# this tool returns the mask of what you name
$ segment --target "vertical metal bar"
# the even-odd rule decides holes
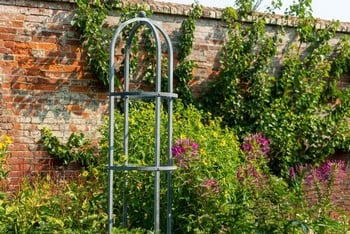
[[[128,21],[121,24],[116,30],[111,40],[110,49],[109,54],[110,52],[109,71],[109,144],[108,159],[109,157],[108,164],[108,191],[107,212],[108,216],[107,221],[107,232],[110,234],[112,233],[113,225],[113,197],[114,169],[112,168],[114,165],[114,133],[115,121],[114,117],[115,105],[115,97],[112,95],[115,91],[115,81],[114,64],[114,60],[115,46],[118,38],[121,32],[125,26],[137,20],[133,19]]]
[[[112,169],[114,158],[114,126],[115,122],[114,117],[114,108],[115,110],[114,96],[110,95],[109,98],[109,153],[108,158],[109,156],[108,169],[108,204],[107,211],[108,215],[107,228],[108,233],[111,234],[113,225],[113,178],[114,174]],[[115,43],[119,34],[117,33],[113,36],[110,48],[110,52],[109,75],[109,92],[110,94],[114,92],[114,55]]]
[[[160,172],[158,169],[160,166],[160,137],[161,131],[160,133],[161,114],[160,109],[161,111],[161,97],[157,96],[156,99],[156,114],[155,112],[156,118],[156,126],[155,147],[156,159],[155,157],[156,162],[155,162],[157,170],[155,172],[155,178],[154,201],[154,228],[156,233],[160,232],[159,218],[160,216]],[[161,92],[161,49],[160,40],[158,35],[153,25],[152,24],[152,28],[154,33],[156,45],[156,92]]]
[[[125,159],[125,165],[128,166],[129,162],[129,145],[129,110],[129,97],[125,97],[124,100],[124,123],[123,148],[123,152]],[[124,74],[124,91],[127,92],[129,91],[130,69],[130,49],[132,45],[132,38],[128,38],[130,39],[127,42],[125,51]],[[124,177],[123,200],[123,226],[126,228],[128,225],[127,215],[128,213],[128,196],[127,198],[128,192],[128,171],[124,171],[123,175]]]
[[[114,139],[114,113],[113,115],[114,107],[114,97],[110,96],[109,100],[110,104],[109,113],[109,151],[108,178],[108,221],[107,225],[108,231],[109,234],[112,233],[113,219],[113,178],[114,174],[112,169],[111,168],[113,165],[114,158],[113,160],[114,148],[113,150],[114,144],[113,145]]]
[[[167,172],[167,234],[171,234],[172,232],[172,185],[171,187],[172,181],[172,172],[171,170]],[[168,102],[168,165],[172,166],[173,161],[172,158],[172,134],[173,125],[172,121],[173,109],[173,99],[169,99]],[[171,93],[173,92],[173,84],[172,79],[173,79],[172,75],[173,67],[173,53],[172,46],[168,37],[166,35],[165,38],[168,44],[168,92]]]
[[[156,25],[157,29],[161,32],[165,39],[168,49],[168,66],[167,70],[168,78],[168,92],[171,93],[173,92],[173,50],[170,38],[169,37],[165,31],[160,27]],[[172,185],[171,187],[172,181],[172,172],[171,170],[167,172],[167,234],[171,234],[172,232]],[[168,99],[168,130],[167,128],[168,136],[168,148],[167,146],[168,152],[167,151],[168,158],[168,165],[172,167],[172,131],[173,127],[172,123],[173,107],[173,99]]]

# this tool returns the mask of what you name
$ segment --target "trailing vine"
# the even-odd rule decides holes
[[[92,2],[89,0],[77,0],[76,2],[78,7],[76,11],[73,19],[71,23],[80,33],[80,38],[83,44],[83,47],[86,53],[87,64],[91,67],[91,71],[95,74],[98,80],[102,82],[103,85],[107,87],[109,82],[108,74],[109,72],[109,56],[108,51],[111,34],[110,30],[106,28],[106,19],[108,12],[109,7],[105,4],[103,0],[95,0],[93,4],[89,4]],[[112,7],[115,4],[111,4]]]
[[[196,20],[199,19],[202,14],[202,7],[197,3],[195,3],[192,10],[191,10],[187,19],[183,20],[180,31],[181,33],[179,40],[179,51],[178,56],[179,64],[176,68],[174,72],[174,79],[178,81],[176,90],[184,104],[189,104],[194,103],[193,95],[189,85],[189,83],[193,78],[192,71],[196,65],[194,61],[186,59],[191,53],[193,47],[194,39],[194,32],[196,28]]]
[[[71,24],[78,29],[81,34],[81,38],[87,57],[87,61],[90,66],[92,71],[105,86],[109,85],[108,75],[109,69],[109,46],[112,30],[106,26],[106,18],[109,10],[119,7],[119,1],[109,1],[108,4],[102,0],[95,0],[92,5],[90,0],[77,0],[77,9]],[[195,66],[195,62],[185,59],[191,52],[194,40],[195,21],[201,16],[202,10],[201,5],[195,4],[188,18],[182,23],[179,47],[179,65],[174,72],[174,79],[178,81],[178,85],[176,90],[185,103],[193,103],[193,97],[189,85],[189,81],[192,80],[192,70]],[[155,43],[150,29],[141,27],[137,33],[138,36],[133,38],[131,51],[130,70],[130,74],[134,75],[134,84],[141,86],[153,86],[155,79],[155,60],[156,56]],[[120,22],[123,22],[131,18],[136,17],[140,11],[146,12],[147,17],[153,13],[142,6],[136,4],[134,5],[128,5],[122,8],[120,12]],[[129,27],[122,31],[124,38],[128,36],[131,28]],[[119,73],[119,77],[123,77],[123,64],[118,67]],[[162,64],[166,65],[167,59],[163,57]],[[161,85],[166,86],[165,78]],[[142,49],[142,56],[140,56],[140,49]],[[139,38],[142,38],[142,46],[139,39]],[[162,72],[164,78],[166,72]]]

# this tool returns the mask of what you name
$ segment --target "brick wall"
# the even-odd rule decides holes
[[[40,129],[46,126],[52,129],[54,134],[64,140],[74,131],[81,131],[89,137],[96,139],[96,131],[108,109],[107,90],[99,85],[95,78],[91,75],[85,61],[78,34],[73,29],[70,24],[75,6],[74,0],[0,0],[0,92],[1,96],[0,115],[0,133],[10,135],[14,142],[10,147],[12,155],[10,162],[11,171],[10,176],[11,181],[10,188],[14,187],[23,176],[42,171],[47,171],[53,168],[52,160],[40,143]],[[205,81],[215,78],[219,69],[219,59],[221,47],[225,40],[225,30],[220,19],[221,15],[220,9],[210,8],[204,8],[203,17],[198,20],[195,35],[194,52],[189,56],[199,65],[194,71],[194,80],[190,83],[193,92],[198,94],[205,86]],[[181,23],[190,10],[190,6],[149,1],[141,1],[154,12],[152,18],[168,32],[176,50],[177,39]],[[283,23],[292,27],[294,22],[285,22],[279,17],[269,19],[269,29],[273,30],[275,26]],[[350,33],[350,23],[343,23],[339,29],[339,35]],[[107,19],[112,26],[119,22],[115,16],[111,16]],[[287,27],[286,44],[292,37],[292,29]],[[74,171],[66,170],[61,172],[65,176],[70,176]],[[125,1],[125,4],[138,1]],[[320,21],[321,28],[325,21]],[[281,51],[285,44],[280,44]]]
[[[47,171],[51,166],[51,160],[44,148],[39,142],[41,128],[47,126],[53,130],[54,134],[64,140],[75,130],[82,131],[89,136],[95,136],[96,128],[100,125],[102,118],[107,109],[106,90],[100,87],[88,70],[84,60],[78,34],[73,29],[70,24],[72,17],[72,10],[76,6],[72,3],[66,2],[26,1],[7,1],[0,1],[0,67],[1,89],[1,103],[0,128],[2,132],[12,136],[13,142],[9,149],[12,155],[10,159],[10,169],[11,187],[16,185],[18,181],[25,175],[40,171]],[[72,172],[64,171],[68,176]]]

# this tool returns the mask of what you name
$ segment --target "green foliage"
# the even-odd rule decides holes
[[[232,172],[237,165],[239,146],[233,133],[227,129],[222,129],[220,125],[220,119],[214,119],[206,124],[201,123],[202,113],[190,105],[187,109],[178,100],[174,113],[173,139],[192,139],[199,144],[199,153],[202,159],[194,164],[191,171],[180,168],[173,172],[173,182],[174,230],[179,233],[194,232],[198,230],[220,230],[224,218],[217,216],[226,205],[224,201],[229,194],[224,192],[229,189],[234,176]],[[133,103],[129,116],[129,156],[128,163],[136,165],[152,165],[154,161],[154,105],[145,103]],[[153,199],[153,174],[145,172],[130,172],[126,173],[116,171],[116,178],[123,178],[128,180],[128,186],[126,194],[128,198],[129,222],[129,227],[139,227],[150,230],[152,229]],[[115,145],[115,159],[117,164],[121,165],[125,163],[122,146],[123,130],[123,115],[116,112]],[[115,209],[116,221],[121,223],[121,213],[123,189],[125,185],[123,179],[117,179],[115,183],[115,196],[116,205]],[[202,184],[204,180],[215,178],[220,184],[220,195],[209,194],[202,198],[204,192]],[[166,113],[162,111],[161,146],[162,164],[166,164],[166,139]],[[103,137],[100,145],[107,152],[108,131],[107,123],[102,128]],[[165,185],[165,172],[162,176],[161,207],[166,208]]]
[[[138,28],[132,40],[129,65],[130,67],[130,77],[136,76],[137,82],[141,83],[141,84],[150,86],[154,85],[155,81],[156,54],[156,45],[154,40],[152,31],[147,27],[143,27]],[[124,22],[130,19],[137,17],[140,12],[144,12],[147,17],[149,17],[153,14],[152,11],[148,10],[143,6],[137,4],[133,5],[129,5],[122,8],[120,14],[120,23]],[[134,25],[128,25],[122,32],[123,39],[127,39],[130,36],[131,30]],[[122,72],[124,68],[124,63],[120,68],[120,72]],[[123,54],[126,51],[122,50]]]
[[[335,35],[336,24],[330,24],[324,29],[317,28],[310,14],[310,1],[306,0],[292,6],[287,14],[300,17],[296,30],[298,41],[290,43],[286,49],[280,71],[274,71],[270,65],[276,56],[280,33],[268,34],[263,14],[250,24],[244,24],[236,20],[248,17],[255,10],[255,1],[237,1],[238,11],[228,7],[223,15],[228,27],[229,42],[225,45],[222,61],[222,70],[218,81],[212,84],[206,107],[212,111],[214,116],[189,105],[190,100],[176,102],[173,115],[173,157],[177,170],[173,171],[173,233],[347,233],[350,218],[341,212],[332,200],[336,178],[332,171],[325,184],[313,177],[316,199],[309,199],[310,192],[304,184],[310,176],[318,175],[310,165],[303,176],[286,179],[289,166],[302,162],[322,163],[325,157],[337,149],[349,150],[348,130],[349,90],[336,87],[341,75],[349,71],[349,56],[350,48],[345,37],[334,48],[328,43]],[[0,201],[0,233],[104,233],[107,219],[106,210],[106,165],[108,152],[108,120],[100,129],[101,137],[99,152],[100,157],[95,157],[96,150],[84,136],[73,133],[66,143],[62,143],[45,127],[42,132],[42,141],[50,153],[65,163],[79,162],[84,168],[76,181],[63,181],[52,176],[28,178],[17,192],[11,195],[2,194]],[[115,224],[121,224],[122,198],[124,194],[128,201],[128,229],[115,227],[113,233],[145,233],[153,228],[153,196],[154,174],[149,172],[115,171],[114,204]],[[154,164],[154,147],[155,131],[154,103],[131,102],[129,117],[129,154],[128,163],[141,166]],[[75,25],[97,31],[101,30],[106,14],[97,15],[106,9],[104,3],[96,1],[95,5],[89,5],[87,1],[80,0]],[[187,41],[182,44],[182,63],[177,70],[182,83],[188,83],[194,63],[185,59],[191,52],[196,19],[201,15],[196,5],[188,21],[184,21],[182,30],[188,34]],[[124,165],[127,159],[123,153],[123,114],[115,112],[115,164]],[[162,111],[161,142],[161,164],[167,164],[167,120],[166,111]],[[166,173],[162,173],[161,198],[161,214],[165,218],[166,196]],[[270,168],[282,173],[285,177],[278,177]],[[242,147],[238,142],[238,135],[243,141]],[[275,1],[275,6],[279,7],[280,1]],[[180,90],[190,90],[185,85]],[[147,46],[153,47],[150,39]],[[160,225],[164,230],[165,222]],[[133,56],[138,51],[133,49]]]
[[[200,18],[202,14],[202,8],[197,2],[193,5],[193,9],[191,10],[187,19],[183,20],[180,30],[179,47],[179,51],[178,56],[179,64],[176,68],[174,72],[174,78],[177,82],[176,90],[179,95],[179,97],[185,105],[192,104],[194,103],[194,100],[192,92],[190,88],[189,83],[193,78],[192,72],[196,65],[193,60],[188,60],[187,58],[191,53],[193,47],[194,39],[194,32],[196,28],[196,20]]]
[[[193,7],[191,11],[190,11],[187,19],[183,20],[180,30],[181,35],[180,36],[178,60],[181,61],[185,60],[185,58],[191,54],[192,49],[194,41],[194,32],[196,28],[196,20],[200,18],[202,14],[202,6],[198,4],[198,1],[191,6]]]
[[[86,51],[87,59],[92,71],[102,83],[103,85],[108,86],[109,82],[109,58],[108,51],[112,30],[106,26],[106,19],[109,9],[118,6],[119,1],[105,2],[101,0],[94,1],[92,5],[90,0],[78,0],[74,18],[71,24],[78,29],[81,34],[81,38],[83,46]],[[179,65],[174,72],[174,79],[178,81],[176,90],[186,105],[194,102],[189,85],[189,81],[193,79],[192,73],[195,63],[186,59],[191,52],[194,41],[194,33],[196,20],[202,15],[202,8],[197,2],[193,5],[193,9],[190,13],[188,19],[184,20],[182,24],[178,55]],[[133,39],[131,51],[130,68],[130,74],[135,76],[137,84],[141,86],[143,85],[150,86],[154,85],[155,77],[155,45],[151,30],[141,27],[138,31]],[[136,17],[140,11],[146,12],[147,17],[153,13],[142,6],[134,4],[123,7],[120,11],[120,22]],[[122,31],[124,39],[129,35],[131,26]],[[121,78],[124,66],[121,64],[119,74]],[[163,59],[161,64],[165,65],[167,60]],[[166,79],[161,85],[166,86]],[[116,80],[119,87],[119,80]],[[166,78],[164,74],[162,78]],[[140,50],[142,54],[140,57]]]
[[[76,2],[78,7],[75,13],[74,17],[71,24],[78,29],[81,35],[81,40],[86,54],[87,62],[93,72],[97,77],[98,80],[102,82],[103,85],[108,86],[109,82],[109,56],[108,51],[111,35],[111,31],[105,28],[106,19],[109,9],[103,0],[94,0],[92,5],[90,0],[77,0]]]
[[[41,141],[51,155],[56,157],[56,158],[61,160],[64,165],[67,165],[74,162],[79,164],[80,166],[87,167],[92,167],[96,165],[98,161],[98,154],[97,147],[91,144],[91,142],[87,139],[85,137],[83,133],[78,134],[74,133],[71,134],[66,143],[62,143],[56,136],[54,136],[51,130],[45,127],[41,130],[42,132]]]
[[[309,233],[307,232],[341,234],[346,232],[349,226],[349,218],[338,209],[333,201],[334,187],[340,180],[327,165],[320,172],[314,172],[312,168],[307,168],[305,175],[315,175],[330,178],[326,184],[328,190],[317,187],[318,196],[316,202],[307,195],[311,192],[305,188],[302,177],[293,176],[289,182],[272,174],[269,169],[270,140],[259,133],[245,138],[241,147],[232,129],[222,127],[222,118],[208,118],[209,114],[201,111],[190,105],[185,107],[179,100],[175,105],[173,117],[174,125],[174,142],[172,148],[174,163],[178,168],[172,172],[173,208],[173,233]],[[14,194],[3,194],[0,200],[0,233],[105,233],[107,219],[106,176],[107,172],[106,168],[108,145],[108,120],[101,127],[100,158],[97,164],[87,166],[88,170],[83,170],[75,180],[63,180],[54,174],[41,178],[37,176],[28,177]],[[153,197],[154,173],[142,171],[131,171],[127,172],[115,171],[114,202],[115,227],[112,233],[152,233],[153,219]],[[132,102],[129,115],[129,156],[128,163],[141,166],[154,164],[154,104],[143,102]],[[115,162],[118,166],[126,163],[122,143],[123,135],[123,114],[116,112]],[[167,121],[166,111],[162,111],[161,142],[162,164],[166,163]],[[165,222],[166,193],[166,173],[161,174],[161,220]],[[128,206],[128,228],[118,228],[121,223],[122,193],[126,195]],[[161,223],[161,228],[165,231],[165,223]],[[335,210],[339,216],[333,216]],[[204,123],[203,116],[207,119]]]
[[[234,132],[226,128],[221,128],[221,118],[213,118],[203,124],[203,117],[204,113],[191,106],[186,108],[182,105],[178,104],[174,115],[174,139],[182,140],[190,139],[198,144],[198,160],[193,160],[190,164],[190,168],[184,168],[177,164],[178,168],[174,173],[173,185],[174,197],[173,203],[174,209],[174,231],[180,233],[216,233],[225,232],[229,222],[231,202],[234,198],[231,192],[235,187],[236,180],[234,172],[239,164],[239,155],[240,151],[238,142]],[[210,183],[215,183],[211,186],[210,187]]]
[[[0,182],[2,186],[2,180],[6,179],[8,172],[9,172],[8,169],[7,165],[9,153],[8,150],[8,145],[12,143],[12,141],[10,137],[6,135],[1,135],[0,138]],[[0,191],[2,191],[1,189]]]
[[[96,76],[99,81],[101,81],[104,86],[108,87],[109,83],[109,53],[110,43],[113,31],[107,24],[106,20],[108,15],[108,11],[119,7],[119,0],[106,1],[100,0],[91,2],[90,0],[77,0],[77,6],[78,6],[71,24],[80,31],[82,44],[86,52],[86,56],[88,64],[91,68],[91,70]],[[154,65],[154,44],[150,40],[150,30],[145,30],[142,38],[145,40],[146,48],[144,52],[147,61],[143,62],[152,64],[146,68],[143,79],[149,83],[153,83],[154,75],[153,71]],[[151,15],[151,12],[143,7],[135,4],[123,7],[120,11],[120,23],[137,16],[140,11],[145,11],[147,15]],[[132,57],[130,65],[131,73],[135,72],[139,59],[138,61],[137,37],[134,38],[132,50]],[[126,37],[130,31],[130,27],[123,31],[123,36]],[[119,80],[116,78],[116,85],[119,86]]]
[[[13,194],[5,196],[0,202],[0,232],[5,233],[100,233],[104,231],[107,220],[107,216],[105,212],[106,202],[104,191],[105,187],[102,179],[98,174],[96,169],[93,174],[83,173],[76,181],[64,182],[59,182],[56,178],[49,176],[42,178],[36,176],[28,179],[23,182],[20,189]]]
[[[284,41],[284,28],[271,32],[266,24],[264,15],[257,15],[255,20],[249,25],[236,20],[251,15],[251,9],[252,1],[241,3],[241,7],[236,11],[229,8],[224,11],[223,17],[228,26],[228,41],[224,46],[222,61],[222,68],[218,80],[211,83],[209,90],[206,95],[205,105],[214,115],[223,117],[224,123],[235,128],[240,137],[255,132],[263,132],[271,139],[272,149],[270,166],[278,173],[286,174],[289,167],[297,163],[304,163],[308,162],[316,164],[323,162],[326,157],[338,150],[349,150],[348,121],[350,107],[349,102],[349,88],[342,89],[338,88],[340,76],[349,70],[349,45],[345,38],[340,40],[337,45],[332,46],[330,41],[335,37],[338,22],[331,22],[324,28],[319,28],[311,13],[311,1],[303,1],[293,4],[287,14],[299,17],[295,27],[296,40]],[[276,61],[278,44],[286,44],[280,64]]]
[[[349,218],[344,211],[337,206],[338,202],[344,199],[343,195],[339,190],[338,184],[343,183],[343,181],[346,176],[346,165],[344,161],[327,161],[319,167],[313,167],[310,165],[301,165],[291,168],[290,179],[291,188],[293,193],[292,201],[295,202],[294,208],[296,215],[292,222],[302,223],[315,233],[347,233],[349,225]]]
[[[231,218],[235,217],[232,223],[232,231],[244,233],[346,233],[350,221],[348,216],[344,215],[344,211],[338,208],[335,201],[341,201],[341,197],[337,196],[336,192],[337,184],[341,182],[344,178],[344,163],[327,162],[321,169],[318,168],[298,166],[291,174],[290,180],[285,180],[274,175],[270,171],[268,166],[269,158],[269,140],[260,134],[255,134],[245,138],[242,147],[244,153],[242,156],[243,162],[241,163],[237,172],[237,178],[239,183],[234,193],[236,199],[233,204],[232,214]],[[317,189],[317,198],[313,195],[314,188],[303,181],[315,181],[314,184],[321,185],[322,189]]]

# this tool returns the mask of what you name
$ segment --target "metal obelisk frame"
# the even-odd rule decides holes
[[[173,100],[178,96],[173,93],[173,78],[172,74],[173,68],[173,51],[170,39],[164,30],[149,19],[145,17],[145,13],[141,12],[138,17],[129,20],[121,24],[116,30],[111,40],[110,53],[109,81],[110,85],[109,92],[109,152],[108,175],[108,233],[112,233],[113,221],[113,191],[114,171],[117,170],[126,172],[131,170],[142,171],[153,171],[155,176],[154,189],[154,233],[160,233],[160,171],[167,171],[167,233],[171,233],[171,222],[172,218],[171,209],[171,181],[172,171],[176,169],[172,164],[172,154],[171,150],[172,140],[172,116]],[[129,133],[129,128],[128,124],[129,118],[129,99],[150,99],[155,101],[155,153],[154,164],[149,166],[133,166],[128,163],[128,153],[129,143],[128,139]],[[154,92],[134,91],[129,91],[130,81],[130,52],[133,38],[141,26],[147,26],[152,32],[156,46],[156,73],[155,88]],[[114,165],[114,131],[115,121],[114,117],[115,103],[115,99],[123,99],[124,103],[124,152],[121,153],[126,156],[126,161],[125,165]],[[116,92],[114,87],[115,81],[114,60],[116,43],[123,29],[128,25],[132,25],[130,32],[126,39],[125,52],[124,75],[124,88],[123,92]],[[162,99],[166,99],[168,108],[167,112],[168,116],[168,122],[167,165],[160,165],[160,129],[161,119],[160,112]],[[161,44],[158,32],[160,32],[166,43],[168,51],[168,89],[165,93],[161,89]],[[123,224],[127,227],[127,200],[124,193],[123,202]],[[124,178],[126,185],[127,183],[126,178]]]

